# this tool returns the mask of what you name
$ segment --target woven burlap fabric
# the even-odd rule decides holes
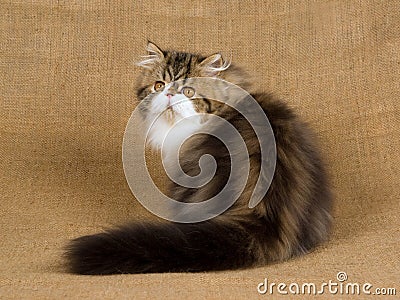
[[[257,284],[267,278],[274,282],[321,282],[335,279],[338,271],[346,271],[351,282],[370,282],[376,287],[398,287],[399,269],[400,127],[399,117],[400,85],[400,1],[233,1],[204,1],[189,3],[182,1],[10,1],[0,0],[0,157],[1,161],[0,242],[0,299],[18,299],[95,298],[99,299],[126,298],[149,298],[237,299],[258,297]],[[66,274],[61,260],[62,248],[68,239],[101,230],[104,226],[152,218],[151,214],[141,207],[131,194],[125,180],[121,160],[121,148],[125,125],[135,105],[135,83],[139,70],[133,63],[143,54],[147,38],[163,47],[206,53],[221,51],[253,74],[255,86],[264,91],[271,91],[285,99],[317,131],[335,191],[335,228],[330,242],[308,255],[285,263],[241,271],[194,274],[161,274],[88,277]],[[150,163],[153,173],[160,166]]]

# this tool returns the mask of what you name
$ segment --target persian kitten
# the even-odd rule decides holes
[[[178,151],[177,147],[187,136],[192,136],[179,151],[182,170],[191,177],[199,173],[198,159],[204,154],[211,154],[218,165],[213,180],[199,188],[187,188],[171,182],[168,194],[177,201],[189,203],[201,202],[217,194],[226,184],[228,176],[247,181],[243,191],[235,203],[222,214],[209,220],[196,223],[161,222],[133,223],[92,235],[80,237],[70,242],[67,247],[66,256],[70,272],[82,274],[100,274],[166,272],[193,272],[245,268],[285,260],[308,252],[328,238],[331,225],[332,198],[325,170],[315,143],[315,136],[309,129],[284,102],[268,94],[255,92],[251,94],[268,117],[275,137],[276,149],[276,168],[270,187],[260,203],[251,209],[248,204],[260,172],[260,148],[257,138],[243,115],[223,103],[206,98],[193,88],[185,83],[188,79],[199,77],[219,78],[251,91],[251,86],[244,71],[224,60],[220,54],[208,56],[176,51],[164,51],[149,41],[147,46],[148,56],[139,63],[143,71],[138,82],[137,97],[142,103],[143,122],[153,119],[155,115],[162,114],[150,131],[148,140],[151,147],[159,149],[168,130],[183,118],[194,117],[192,122],[182,127],[173,142],[163,145],[167,156]],[[207,122],[203,117],[208,115],[217,115],[240,129],[249,154],[250,170],[248,178],[241,178],[241,172],[232,172],[229,154],[218,139],[211,135],[197,134]]]

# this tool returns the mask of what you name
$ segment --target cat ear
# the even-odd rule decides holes
[[[156,45],[152,42],[148,41],[146,48],[148,55],[144,56],[142,56],[143,60],[137,63],[137,65],[144,68],[151,69],[155,63],[160,61],[164,58],[164,54],[162,50]]]
[[[225,61],[220,53],[216,53],[202,60],[199,65],[202,70],[203,74],[207,75],[208,76],[216,76],[222,71],[226,70],[230,65],[230,61]]]
[[[164,58],[164,54],[162,50],[156,45],[150,41],[148,41],[148,43],[146,47],[146,51],[147,50],[149,55],[155,55],[161,57],[159,58]]]

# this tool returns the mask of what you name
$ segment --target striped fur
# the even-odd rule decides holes
[[[251,169],[244,192],[231,208],[221,215],[211,220],[194,224],[180,224],[167,222],[157,223],[129,224],[100,233],[78,238],[68,243],[66,255],[70,272],[83,274],[147,273],[152,272],[193,272],[243,268],[281,261],[306,253],[328,238],[331,225],[332,196],[329,187],[326,173],[315,143],[316,138],[307,125],[282,101],[268,94],[252,93],[266,114],[275,134],[277,150],[277,164],[273,181],[262,202],[250,210],[247,204],[257,180],[260,168],[260,150],[255,136],[246,120],[234,110],[206,99],[198,99],[192,102],[197,111],[218,114],[239,128],[248,148]],[[138,64],[145,68],[138,84],[138,97],[140,101],[147,101],[143,114],[151,113],[152,98],[146,96],[154,94],[154,82],[161,81],[166,83],[185,78],[207,76],[219,77],[245,88],[249,88],[245,73],[235,66],[225,62],[219,53],[208,57],[177,51],[164,51],[150,42],[148,48],[149,56]],[[212,155],[218,163],[218,169],[212,181],[198,189],[187,188],[171,183],[170,194],[174,199],[184,202],[199,202],[211,197],[221,190],[230,171],[229,154],[214,137],[198,135],[185,145],[181,154],[181,167],[188,175],[198,174],[197,158],[206,153]],[[231,174],[240,178],[241,174]]]

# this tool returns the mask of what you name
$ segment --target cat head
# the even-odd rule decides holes
[[[152,42],[148,42],[146,49],[149,55],[143,56],[143,60],[137,63],[137,65],[146,69],[150,70],[164,80],[170,81],[193,77],[203,77],[201,76],[214,77],[220,75],[220,73],[227,70],[230,66],[230,62],[223,59],[221,53],[216,53],[207,57],[186,52],[170,51],[164,51]]]
[[[142,68],[142,76],[139,77],[137,95],[139,100],[143,102],[141,106],[143,115],[150,120],[157,118],[159,126],[155,126],[154,130],[159,132],[166,128],[174,126],[179,121],[186,118],[191,118],[193,127],[190,132],[199,127],[206,114],[217,114],[224,105],[220,102],[211,100],[203,97],[201,91],[197,90],[186,81],[191,78],[204,77],[220,78],[240,86],[246,87],[246,83],[244,73],[235,66],[231,65],[230,61],[224,59],[220,53],[218,53],[207,56],[185,52],[163,50],[150,41],[146,46],[147,54],[137,65]]]

